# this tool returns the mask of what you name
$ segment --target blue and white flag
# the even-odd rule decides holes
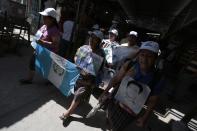
[[[61,57],[52,52],[38,44],[37,43],[36,50],[36,59],[35,63],[36,67],[36,71],[40,73],[43,77],[47,79],[55,85],[65,96],[69,96],[70,94],[74,92],[74,86],[79,76],[79,70],[78,70],[76,65]]]

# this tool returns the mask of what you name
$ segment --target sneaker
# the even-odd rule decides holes
[[[24,85],[27,84],[32,84],[32,80],[26,79],[22,79],[18,81],[21,82],[19,83]]]

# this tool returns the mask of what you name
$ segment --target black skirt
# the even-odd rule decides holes
[[[113,131],[122,131],[132,122],[136,119],[136,117],[131,115],[131,114],[126,111],[119,106],[119,104],[113,101],[111,101],[108,106],[108,110],[107,108],[108,113],[108,117]]]

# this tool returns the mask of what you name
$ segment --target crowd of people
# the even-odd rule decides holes
[[[95,54],[101,58],[102,60],[98,70],[94,73],[89,73],[81,67],[80,76],[76,83],[73,101],[67,111],[59,117],[64,121],[68,120],[71,114],[73,114],[78,105],[83,101],[88,101],[93,89],[98,87],[103,80],[104,69],[106,68],[114,71],[113,76],[106,88],[98,100],[101,102],[103,97],[109,96],[109,92],[112,88],[117,91],[110,96],[110,100],[106,106],[107,118],[109,121],[113,131],[118,131],[122,130],[134,120],[139,127],[144,127],[146,124],[158,100],[159,95],[163,87],[164,83],[163,77],[159,77],[155,64],[159,53],[159,43],[152,41],[141,42],[139,46],[138,32],[131,30],[128,34],[126,43],[120,44],[117,40],[120,30],[112,28],[108,31],[110,37],[105,38],[103,32],[99,29],[99,25],[95,24],[89,33],[88,42],[77,50],[74,60],[75,64],[90,70],[94,69],[93,65],[91,64],[93,60],[90,54]],[[63,24],[62,33],[58,28],[58,24],[56,20],[56,10],[52,8],[48,8],[39,13],[43,16],[44,24],[38,31],[37,34],[40,34],[39,38],[36,40],[38,44],[61,56],[66,58],[67,52],[71,46],[71,39],[74,25],[72,12],[68,15],[68,19]],[[120,91],[125,81],[127,81],[127,87],[136,83],[141,88],[134,88],[127,92],[132,94],[139,91],[135,98],[143,96],[143,91],[146,87],[149,90],[147,97],[142,99],[147,103],[135,103],[136,101],[133,97],[128,99],[124,102],[115,94]],[[31,84],[35,73],[35,52],[30,61],[28,77],[20,80],[21,84]],[[131,108],[131,106],[126,103],[131,99],[137,108],[140,108],[138,112]],[[142,105],[146,104],[147,108],[143,113]],[[133,82],[126,80],[127,77],[132,78]],[[119,93],[122,97],[124,97],[124,93]],[[147,87],[141,85],[147,85]]]

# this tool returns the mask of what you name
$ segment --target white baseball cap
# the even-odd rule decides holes
[[[102,32],[98,30],[94,30],[96,31],[91,31],[93,32],[89,31],[88,33],[89,35],[93,34],[101,40],[105,37],[104,36]]]
[[[118,35],[118,31],[116,29],[112,29],[108,31],[110,32],[108,33],[112,33],[116,35],[117,37]]]
[[[43,11],[38,13],[41,14],[43,16],[51,16],[51,17],[56,19],[57,14],[55,9],[53,8],[47,8]]]
[[[135,31],[130,31],[129,36],[133,35],[134,36],[138,37],[138,33]]]
[[[159,52],[159,44],[157,42],[151,41],[145,41],[147,42],[142,42],[142,45],[140,46],[140,50],[148,50],[158,54]]]

